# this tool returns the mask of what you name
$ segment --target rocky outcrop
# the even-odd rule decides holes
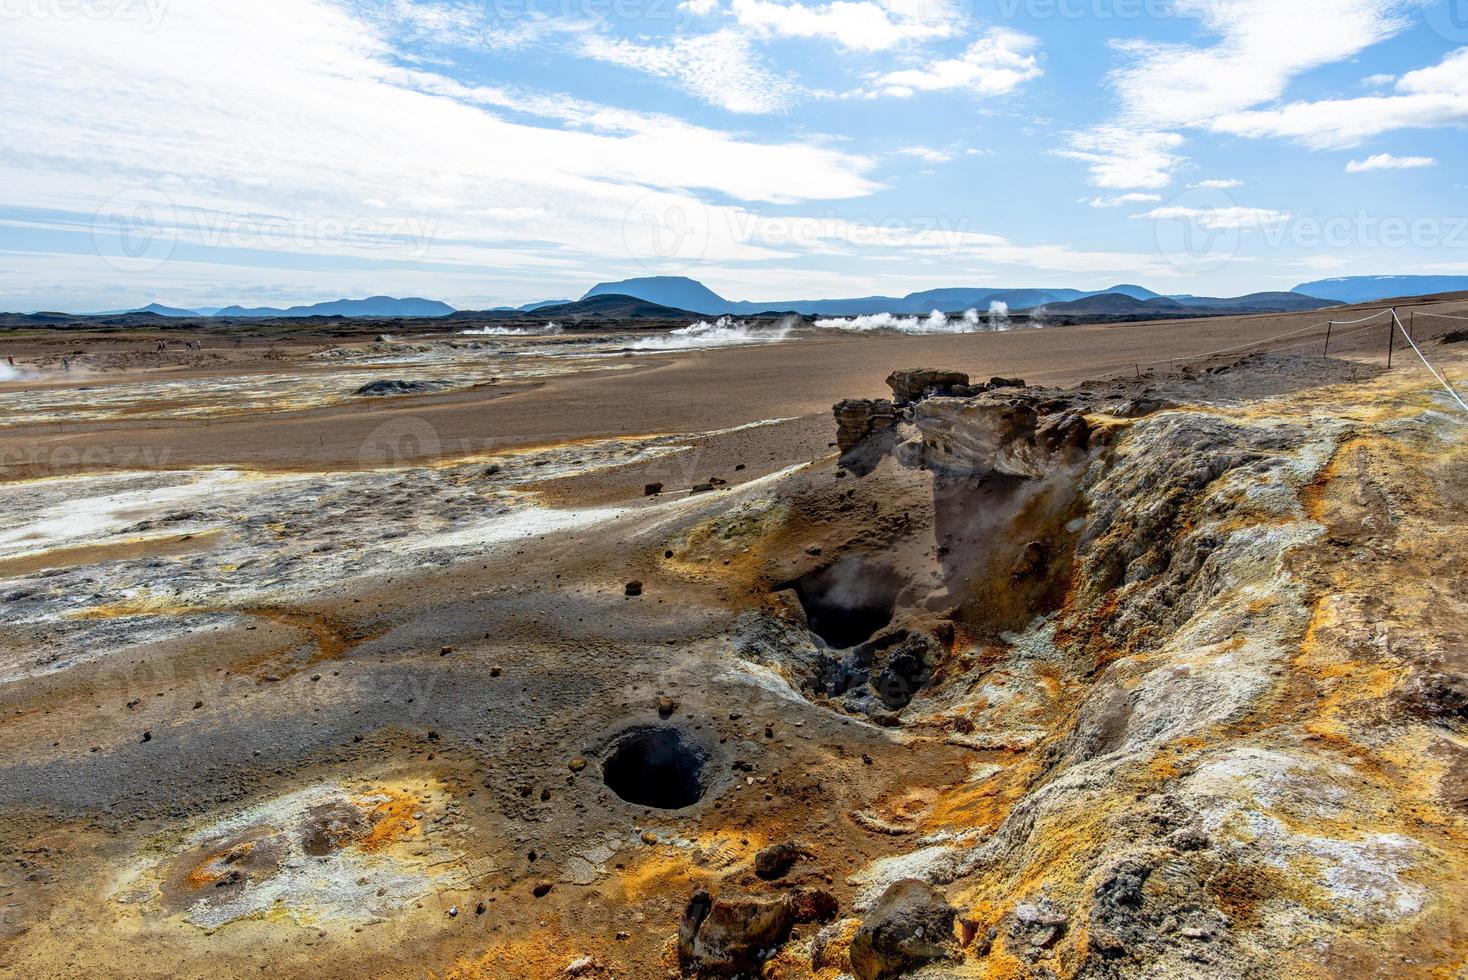
[[[1084,412],[1039,393],[996,391],[972,398],[929,398],[914,406],[910,415],[915,435],[899,446],[899,459],[906,465],[922,467],[946,474],[998,474],[1044,480],[1061,468],[1072,467],[1084,461],[1093,444],[1093,427]]]
[[[960,950],[954,930],[956,912],[941,893],[925,882],[915,879],[906,879],[893,884],[884,892],[864,918],[860,928],[852,942],[849,955],[853,974],[861,980],[888,980],[932,961],[959,958]]]
[[[385,379],[367,383],[355,390],[353,394],[363,397],[385,397],[429,393],[443,390],[446,386],[445,382],[390,379]]]
[[[678,927],[677,946],[679,964],[684,971],[711,977],[733,977],[757,973],[762,960],[784,942],[798,918],[797,902],[788,895],[772,898],[752,896],[714,896],[701,889],[690,899]]]
[[[837,423],[837,445],[843,456],[850,454],[874,436],[892,433],[896,428],[898,415],[896,406],[890,401],[884,400],[853,399],[842,401],[833,407]]]
[[[896,405],[905,406],[934,395],[974,394],[969,387],[969,376],[961,372],[922,368],[896,370],[886,380],[887,385],[892,389]]]
[[[1465,932],[1449,922],[1467,859],[1455,835],[1468,808],[1468,691],[1460,631],[1463,612],[1462,511],[1449,512],[1468,465],[1462,425],[1421,406],[1421,384],[1288,393],[1269,390],[1295,367],[1284,359],[1231,369],[1222,382],[1111,384],[1070,392],[1011,389],[921,394],[901,410],[899,461],[932,472],[935,551],[958,609],[959,638],[902,713],[903,726],[947,728],[949,742],[1008,754],[973,787],[945,792],[913,853],[878,861],[852,879],[865,885],[919,874],[965,913],[964,933],[989,937],[963,948],[992,974],[1103,977],[1378,972],[1425,976],[1458,968]],[[852,972],[861,978],[894,976],[917,965],[888,958],[891,913],[884,893],[850,946]],[[868,674],[881,669],[876,637],[863,646]]]

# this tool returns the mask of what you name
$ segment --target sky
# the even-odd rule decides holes
[[[188,308],[291,304],[379,294],[432,297],[468,310],[579,296],[595,282],[647,275],[691,275],[730,299],[773,300],[907,293],[928,288],[1145,285],[1162,293],[1229,296],[1344,275],[1468,273],[1468,0],[336,0],[0,0],[0,310],[110,311],[157,302]]]

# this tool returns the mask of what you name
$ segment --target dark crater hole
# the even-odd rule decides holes
[[[603,766],[604,783],[620,798],[632,803],[661,809],[676,810],[690,806],[702,799],[705,789],[703,776],[708,754],[676,729],[667,727],[646,727],[629,730],[617,738]]]
[[[902,582],[891,566],[852,555],[822,570],[807,574],[796,581],[794,585],[811,630],[832,648],[846,649],[863,643],[892,621],[896,601]]]

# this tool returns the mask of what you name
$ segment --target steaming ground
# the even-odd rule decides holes
[[[876,332],[892,332],[911,335],[936,334],[966,334],[987,331],[1002,331],[1012,329],[1007,304],[997,301],[992,303],[987,316],[980,316],[977,310],[971,309],[956,317],[950,317],[937,310],[923,318],[912,316],[906,317],[885,313],[846,318],[822,319],[814,322],[818,329],[848,331],[861,333]]]
[[[50,338],[9,345],[40,380],[8,383],[0,442],[0,766],[0,972],[22,976],[256,976],[649,977],[674,969],[677,924],[696,888],[724,897],[828,894],[838,911],[782,940],[770,975],[816,978],[850,973],[852,936],[890,881],[916,874],[934,882],[975,926],[956,975],[1078,974],[1090,940],[1137,958],[1157,944],[1151,975],[1266,975],[1282,949],[1301,973],[1349,975],[1353,955],[1395,975],[1449,975],[1463,963],[1461,822],[1435,794],[1451,784],[1451,717],[1427,725],[1398,712],[1376,742],[1359,734],[1398,697],[1393,680],[1416,657],[1456,672],[1449,616],[1408,615],[1413,608],[1456,609],[1451,487],[1462,481],[1457,431],[1426,375],[1369,372],[1369,353],[1118,385],[1093,424],[1126,441],[1092,575],[1146,582],[1176,524],[1188,576],[1147,594],[1135,617],[1061,622],[1028,608],[1056,554],[1091,525],[1051,500],[1089,484],[1069,471],[1010,499],[1015,476],[943,483],[890,457],[860,479],[835,460],[833,402],[885,395],[888,371],[921,363],[1038,381],[1139,373],[1134,363],[1282,333],[1305,321],[1276,318],[1040,331],[794,330],[780,342],[708,343],[746,327],[712,323],[628,355],[638,333],[301,342],[158,357],[155,337]],[[705,758],[698,803],[678,811],[634,805],[602,779],[625,732],[673,727]],[[893,708],[837,675],[822,612],[858,610],[899,677],[940,643],[943,667],[911,707]],[[1005,561],[973,620],[946,619],[974,551],[946,543],[975,530]],[[1179,594],[1205,611],[1173,644],[1087,659],[1066,650],[1172,621]],[[961,417],[933,409],[935,454],[987,456]],[[760,849],[785,841],[805,848],[785,878],[767,882],[754,871]],[[367,399],[364,380],[469,382]],[[84,379],[58,377],[54,357],[81,347]],[[1018,500],[1034,528],[998,520]],[[1199,501],[1174,523],[1163,508]]]

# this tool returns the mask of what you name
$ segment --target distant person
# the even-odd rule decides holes
[[[70,368],[70,363],[68,358],[63,357],[62,361],[63,371],[69,374]]]
[[[7,358],[8,365],[13,368],[15,365],[13,355],[8,355]]]

